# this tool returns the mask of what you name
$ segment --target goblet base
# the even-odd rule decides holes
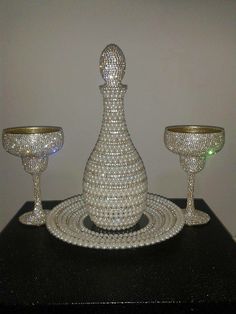
[[[185,220],[185,224],[189,226],[198,225],[200,225],[208,223],[210,219],[210,216],[206,213],[196,209],[193,211],[195,212],[187,213],[186,209],[183,210]]]
[[[19,217],[19,220],[22,224],[34,226],[40,226],[45,224],[46,223],[46,219],[47,215],[50,211],[51,210],[43,210],[43,214],[40,214],[36,213],[33,211],[28,212],[24,214]]]

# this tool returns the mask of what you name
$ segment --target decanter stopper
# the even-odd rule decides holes
[[[107,86],[116,86],[120,85],[122,79],[123,79],[125,72],[126,64],[124,55],[122,51],[119,47],[114,44],[109,44],[103,51],[100,58],[100,63],[99,65],[101,74]]]
[[[115,44],[110,44],[102,52],[99,65],[101,74],[105,82],[100,88],[103,98],[104,109],[101,130],[96,144],[86,164],[83,180],[83,188],[84,206],[95,225],[101,228],[111,230],[120,230],[132,227],[138,222],[147,206],[147,192],[148,188],[146,172],[142,160],[132,142],[126,124],[124,110],[124,96],[127,90],[127,86],[122,84],[121,82],[125,73],[126,64],[124,55],[121,49]]]

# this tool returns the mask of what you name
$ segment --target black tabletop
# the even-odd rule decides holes
[[[27,313],[25,312],[43,313],[47,311],[53,313],[65,311],[87,313],[109,313],[138,312],[179,313],[214,313],[221,307],[226,313],[236,313],[236,244],[226,230],[203,200],[195,200],[196,207],[209,213],[212,219],[207,225],[191,227],[185,226],[181,233],[169,240],[149,247],[123,250],[100,250],[77,247],[63,242],[53,237],[47,230],[45,226],[39,227],[32,227],[23,225],[18,222],[18,216],[32,208],[32,202],[26,203],[0,234],[0,304],[5,311]],[[51,208],[57,205],[58,201],[44,202],[44,207]],[[181,207],[185,206],[186,200],[180,199],[173,199],[175,203]]]

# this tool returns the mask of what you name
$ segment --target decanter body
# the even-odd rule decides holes
[[[83,180],[83,194],[85,207],[89,214],[91,220],[100,228],[111,230],[120,230],[129,228],[133,226],[138,222],[147,206],[147,192],[148,188],[146,172],[142,160],[132,142],[126,124],[124,110],[124,96],[127,90],[127,86],[122,84],[121,81],[125,72],[125,58],[120,48],[113,44],[109,44],[103,51],[100,58],[100,71],[106,83],[99,88],[103,96],[104,109],[102,125],[97,142],[86,164]]]

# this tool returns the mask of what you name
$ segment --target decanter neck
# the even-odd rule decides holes
[[[104,101],[105,99],[108,103],[109,99],[110,101],[114,101],[118,99],[123,99],[125,94],[127,90],[127,85],[124,85],[120,83],[118,86],[109,86],[106,84],[99,86],[101,94],[103,95]]]
[[[104,123],[108,122],[119,123],[125,123],[124,110],[124,96],[127,90],[127,86],[122,84],[118,84],[120,85],[115,87],[108,86],[105,84],[101,86],[100,85],[100,90],[103,96],[103,106],[104,104],[103,121]]]
[[[128,136],[128,132],[126,124],[124,106],[124,96],[127,90],[127,86],[125,85],[119,84],[119,86],[113,87],[105,85],[100,86],[100,90],[103,96],[103,107],[104,105],[103,113],[103,117],[100,137],[101,137],[108,132],[111,134],[116,134],[116,139],[119,134],[123,134],[123,136]]]

